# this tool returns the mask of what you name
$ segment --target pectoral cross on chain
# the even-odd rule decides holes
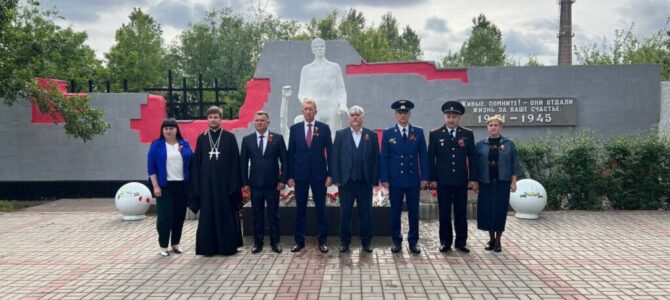
[[[213,155],[214,155],[216,160],[218,160],[218,159],[220,152],[219,153],[218,148],[213,148],[209,153],[209,159],[211,160]]]

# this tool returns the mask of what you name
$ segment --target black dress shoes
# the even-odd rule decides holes
[[[304,245],[296,244],[291,247],[291,252],[297,252],[301,251],[304,247]]]
[[[442,245],[439,247],[439,251],[442,252],[446,252],[451,250],[451,247],[446,245]]]
[[[319,250],[323,253],[327,253],[329,250],[327,245],[323,244],[319,245]]]
[[[283,250],[282,250],[281,246],[277,245],[279,244],[275,244],[271,246],[272,250],[273,251],[277,253],[282,253]]]
[[[399,245],[393,245],[391,248],[391,252],[394,253],[399,253],[401,250],[401,246]]]
[[[421,253],[421,249],[419,247],[415,245],[416,246],[410,246],[410,252],[414,254],[419,254]]]
[[[347,245],[341,245],[339,248],[339,250],[341,253],[348,252],[349,250],[349,246]]]
[[[363,245],[362,248],[365,252],[370,253],[374,252],[373,251],[372,247],[369,245]]]
[[[494,240],[490,240],[487,244],[488,245],[484,248],[487,252],[488,251],[494,250],[495,246],[495,242]]]
[[[456,246],[455,248],[462,252],[467,253],[471,252],[470,251],[470,250],[467,246],[463,245],[465,246]]]
[[[251,250],[251,253],[255,254],[261,252],[262,250],[262,246],[260,245],[254,245]]]
[[[499,242],[497,242],[494,247],[493,250],[494,252],[498,253],[502,251],[501,243]]]

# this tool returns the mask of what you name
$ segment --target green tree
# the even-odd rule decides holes
[[[381,24],[377,27],[366,27],[366,20],[362,13],[354,9],[350,9],[347,14],[339,18],[336,10],[321,19],[313,18],[307,26],[307,33],[296,38],[306,40],[318,37],[325,39],[345,39],[356,49],[367,62],[392,61],[408,61],[419,60],[422,55],[420,38],[410,26],[403,27],[403,34],[399,34],[398,23],[394,16],[390,13],[383,15]]]
[[[325,40],[332,40],[341,38],[337,23],[338,23],[337,15],[337,11],[333,11],[322,19],[312,18],[307,26],[307,30],[312,38],[319,37]]]
[[[200,73],[206,86],[211,86],[215,84],[214,80],[218,78],[219,86],[237,88],[237,92],[227,93],[221,100],[236,111],[243,101],[245,96],[245,84],[253,75],[255,67],[264,43],[269,40],[286,39],[295,39],[299,28],[296,21],[283,21],[273,16],[259,11],[254,16],[247,18],[233,12],[230,8],[209,11],[202,20],[191,25],[180,34],[178,43],[169,48],[167,56],[170,61],[167,65],[175,69],[174,76],[186,76],[189,85],[195,84]],[[204,93],[205,101],[213,101],[214,97],[213,93]]]
[[[70,27],[63,28],[55,24],[55,19],[60,17],[55,9],[40,10],[38,1],[30,0],[20,6],[17,1],[3,1],[0,24],[0,97],[5,105],[12,105],[24,99],[30,99],[38,103],[42,111],[54,114],[60,113],[66,122],[65,129],[68,135],[87,141],[95,135],[104,133],[109,125],[103,121],[104,111],[89,108],[88,97],[76,97],[64,98],[59,92],[45,91],[38,87],[35,81],[35,77],[43,77],[74,80],[78,82],[83,82],[103,72],[101,62],[96,58],[93,50],[84,43],[87,38],[86,32],[75,32]]]
[[[536,55],[532,54],[528,56],[528,59],[524,65],[521,61],[521,59],[515,59],[512,57],[507,57],[506,62],[505,60],[504,66],[543,66],[543,64],[538,60]]]
[[[447,67],[463,67],[464,65],[461,53],[460,51],[452,52],[454,51],[449,50],[447,54],[445,56],[442,61],[442,66]]]
[[[443,65],[453,67],[482,66],[500,66],[505,65],[506,60],[505,47],[502,42],[502,35],[497,26],[488,20],[484,14],[482,14],[472,19],[473,25],[470,37],[463,43],[459,51],[454,53],[450,51],[443,60]]]
[[[526,64],[526,66],[543,66],[543,64],[538,60],[536,55],[530,55]]]
[[[380,31],[374,28],[368,28],[359,34],[353,37],[348,40],[351,44],[367,62],[373,62],[390,61],[394,60],[393,52],[385,35]]]
[[[150,15],[143,13],[140,8],[135,8],[129,16],[130,22],[121,26],[116,32],[115,37],[116,42],[105,56],[108,62],[109,78],[114,84],[115,90],[120,90],[121,84],[124,79],[128,79],[128,90],[134,92],[141,91],[146,87],[157,86],[165,81],[167,69],[165,63],[166,51],[164,45],[161,26]]]
[[[340,22],[338,26],[339,31],[340,35],[339,37],[347,40],[352,40],[363,33],[365,29],[365,25],[366,21],[362,13],[354,9],[350,9],[347,14]]]
[[[414,30],[409,26],[404,27],[402,34],[399,33],[398,22],[390,12],[382,16],[382,22],[378,29],[385,37],[391,50],[391,60],[408,61],[418,60],[422,57],[422,52],[420,48],[420,39]]]
[[[665,80],[670,80],[670,17],[666,23],[666,28],[660,30],[652,35],[641,40],[632,34],[633,25],[627,30],[615,30],[615,37],[611,44],[604,38],[600,46],[596,43],[589,44],[580,48],[574,46],[574,53],[578,62],[585,65],[633,64],[657,64],[661,65],[661,77]]]
[[[382,21],[378,29],[385,37],[391,49],[393,49],[399,52],[402,48],[402,40],[399,34],[398,25],[396,18],[389,12],[382,16]]]
[[[399,60],[420,60],[423,54],[423,53],[420,47],[420,38],[412,28],[408,24],[403,30],[401,37],[402,45],[402,50],[400,54]]]

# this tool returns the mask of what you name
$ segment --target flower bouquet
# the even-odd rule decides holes
[[[390,207],[390,202],[389,193],[388,189],[385,188],[380,185],[375,187],[374,187],[373,191],[372,206],[375,207]]]
[[[421,190],[420,193],[420,203],[437,203],[437,191],[433,189],[428,189],[426,190]]]
[[[287,186],[286,188],[280,191],[279,201],[279,205],[280,207],[284,207],[295,206],[295,192],[294,188],[291,188]]]
[[[332,206],[337,207],[340,205],[339,200],[339,192],[336,192],[332,193],[327,193],[326,196],[326,205],[328,206]]]

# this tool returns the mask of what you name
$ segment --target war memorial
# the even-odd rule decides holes
[[[347,253],[321,253],[315,248],[316,220],[310,203],[307,214],[307,248],[298,253],[289,252],[296,207],[291,189],[282,190],[280,209],[281,233],[285,251],[278,255],[268,249],[251,255],[251,208],[243,208],[244,245],[235,256],[195,256],[196,215],[191,212],[184,226],[183,254],[161,259],[155,252],[155,217],[125,222],[110,201],[119,186],[129,182],[147,183],[146,153],[171,104],[164,97],[142,93],[90,93],[92,106],[103,109],[110,128],[106,133],[84,144],[67,137],[56,120],[27,103],[0,110],[0,137],[7,142],[0,149],[3,165],[0,174],[3,197],[59,191],[63,198],[92,197],[101,199],[59,200],[61,207],[38,206],[21,213],[0,214],[2,253],[0,267],[4,274],[0,287],[0,298],[169,298],[310,298],[429,298],[433,299],[501,297],[523,299],[554,299],[621,298],[660,299],[669,297],[668,219],[667,211],[546,211],[538,221],[507,216],[509,232],[503,240],[504,252],[497,254],[482,250],[486,238],[470,219],[470,253],[438,251],[436,200],[429,190],[422,193],[420,254],[390,252],[388,193],[376,187],[373,196],[373,253],[354,247]],[[237,119],[223,121],[221,125],[238,139],[254,131],[254,112],[264,110],[272,116],[269,130],[288,136],[288,127],[301,120],[301,99],[319,98],[317,119],[336,129],[347,127],[347,109],[357,104],[365,109],[365,126],[379,133],[395,123],[390,104],[399,99],[413,100],[412,125],[422,127],[426,134],[443,123],[440,107],[444,101],[459,101],[466,109],[460,124],[473,130],[476,140],[486,136],[485,120],[496,114],[505,119],[505,136],[520,142],[590,129],[605,138],[650,130],[668,131],[670,86],[659,79],[660,66],[653,65],[439,68],[428,62],[366,63],[346,41],[336,40],[323,43],[324,49],[315,50],[311,42],[275,41],[265,44],[253,78],[246,85],[246,98]],[[329,244],[337,245],[339,207],[336,187],[328,189]],[[190,144],[208,127],[204,120],[180,120],[179,127]],[[358,232],[358,221],[354,218],[354,233]]]

